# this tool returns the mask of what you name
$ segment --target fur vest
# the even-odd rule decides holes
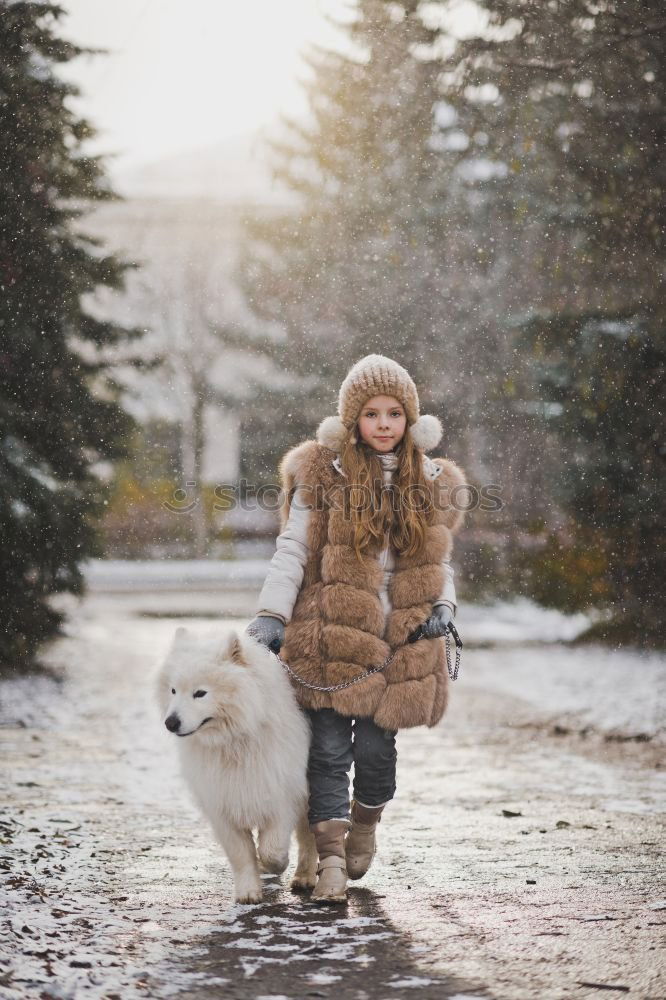
[[[462,524],[460,490],[454,497],[457,507],[451,505],[451,490],[465,484],[464,472],[450,460],[439,458],[430,460],[441,467],[440,475],[427,482],[435,509],[434,524],[428,525],[424,555],[408,557],[397,552],[389,587],[391,610],[386,617],[379,595],[384,574],[378,558],[382,547],[378,541],[365,550],[365,561],[359,562],[353,546],[353,524],[344,518],[342,498],[346,480],[332,463],[336,453],[311,439],[289,450],[280,462],[280,526],[284,531],[293,495],[298,485],[309,487],[308,503],[312,506],[308,526],[310,552],[290,622],[286,627],[280,655],[298,675],[311,684],[329,686],[344,682],[382,663],[392,650],[398,652],[385,670],[340,691],[330,693],[311,690],[293,680],[298,703],[310,709],[331,708],[343,715],[371,717],[380,727],[392,730],[420,725],[435,726],[446,709],[448,677],[443,638],[421,640],[407,645],[407,636],[432,613],[432,604],[440,596],[444,580],[442,560],[450,554],[453,534]]]

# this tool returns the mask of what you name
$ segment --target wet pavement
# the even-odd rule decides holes
[[[208,617],[175,617],[179,609],[196,614],[192,600],[92,593],[82,603],[72,600],[68,636],[51,645],[46,658],[63,680],[42,675],[0,682],[0,737],[2,757],[0,984],[1,1000],[140,997],[237,998],[332,997],[368,998],[583,998],[623,994],[654,999],[665,996],[666,887],[663,882],[664,708],[665,657],[633,657],[592,647],[575,666],[563,645],[466,648],[449,709],[439,727],[399,733],[398,793],[381,820],[378,856],[364,881],[352,885],[347,909],[319,907],[288,891],[289,877],[265,876],[266,898],[261,906],[232,906],[232,883],[225,858],[192,804],[177,771],[176,753],[152,702],[152,678],[178,624],[207,631],[216,623]],[[244,627],[249,615],[241,593],[219,596],[219,628]],[[634,676],[630,698],[621,685],[629,662]]]

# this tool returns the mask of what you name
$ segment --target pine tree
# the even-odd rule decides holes
[[[249,304],[264,323],[283,325],[286,337],[282,341],[256,340],[254,345],[294,375],[297,387],[273,402],[273,461],[295,435],[294,419],[308,432],[335,404],[334,394],[349,366],[365,353],[380,352],[400,359],[420,385],[423,405],[440,412],[454,441],[456,422],[465,426],[462,383],[464,333],[469,324],[455,284],[463,284],[449,249],[462,228],[449,166],[452,160],[437,140],[449,129],[438,127],[439,67],[433,47],[439,32],[424,21],[420,2],[389,3],[384,0],[361,0],[353,6],[353,20],[334,22],[347,39],[346,47],[312,47],[307,60],[312,73],[306,84],[310,115],[308,124],[285,119],[286,137],[272,143],[275,174],[299,200],[295,209],[248,221],[242,280]]]
[[[85,154],[84,144],[94,134],[90,125],[71,110],[66,101],[77,89],[59,79],[54,69],[83,51],[58,36],[58,20],[65,11],[54,4],[1,0],[0,7],[0,382],[0,587],[3,621],[0,637],[0,663],[14,670],[31,664],[38,644],[58,633],[64,616],[49,603],[50,596],[60,591],[82,592],[81,559],[95,553],[94,521],[101,511],[100,486],[93,470],[94,462],[123,454],[122,440],[132,423],[116,402],[118,390],[103,360],[104,349],[121,346],[137,334],[91,317],[82,307],[81,296],[100,285],[121,288],[124,265],[104,251],[96,241],[77,232],[75,221],[92,199],[112,197],[99,159]]]
[[[629,4],[610,0],[597,4],[576,0],[545,4],[532,0],[484,0],[489,25],[481,37],[471,39],[456,55],[457,93],[487,93],[493,100],[468,102],[469,122],[488,136],[488,154],[508,166],[507,197],[528,217],[538,216],[551,251],[539,265],[550,282],[549,292],[518,326],[516,344],[523,357],[533,358],[529,375],[523,382],[523,402],[543,403],[549,426],[567,448],[559,483],[552,483],[568,512],[573,540],[553,539],[547,554],[559,567],[561,593],[554,598],[562,603],[575,592],[574,606],[607,605],[613,618],[591,634],[651,643],[663,641],[659,581],[663,575],[664,524],[661,513],[665,457],[660,443],[666,364],[666,300],[663,271],[665,222],[666,18],[658,0]],[[566,581],[566,564],[574,564],[583,581]],[[519,225],[506,234],[519,245]]]

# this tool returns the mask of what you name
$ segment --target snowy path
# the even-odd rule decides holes
[[[48,659],[65,673],[64,685],[43,677],[0,683],[3,764],[0,868],[5,894],[0,931],[0,999],[39,998],[236,997],[472,998],[588,998],[615,992],[648,999],[666,995],[663,943],[666,888],[658,883],[666,783],[663,772],[665,658],[621,655],[592,647],[581,654],[556,645],[467,649],[448,715],[436,730],[415,729],[399,734],[398,794],[382,821],[379,856],[366,879],[352,887],[346,915],[313,906],[290,894],[284,882],[268,877],[267,902],[260,907],[231,907],[231,883],[225,860],[190,804],[175,768],[174,749],[151,704],[151,677],[178,623],[207,631],[212,621],[134,615],[142,598],[92,594],[73,611],[69,637],[54,643]]]

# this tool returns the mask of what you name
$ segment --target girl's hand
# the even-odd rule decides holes
[[[435,638],[445,636],[450,625],[454,624],[454,615],[448,605],[444,604],[434,606],[432,615],[421,625],[413,632],[408,637],[408,641],[413,642],[423,638]]]
[[[279,619],[266,615],[262,615],[254,618],[246,628],[246,633],[250,635],[258,641],[266,646],[274,652],[278,653],[283,643],[284,639],[285,625]]]

